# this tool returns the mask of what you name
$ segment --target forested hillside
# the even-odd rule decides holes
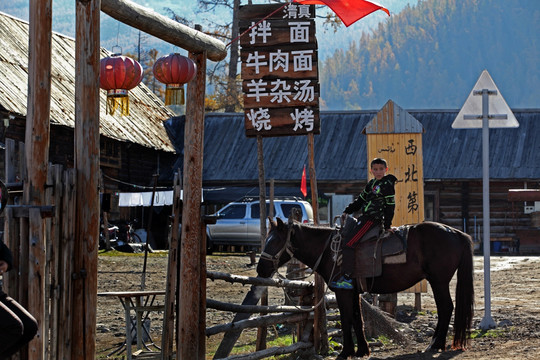
[[[484,68],[488,70],[510,107],[540,107],[540,0],[424,0],[414,7],[408,7],[370,34],[364,34],[347,49],[339,50],[325,61],[320,70],[322,108],[335,110],[352,109],[380,109],[389,98],[404,108],[460,108]]]

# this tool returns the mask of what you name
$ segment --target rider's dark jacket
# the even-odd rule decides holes
[[[394,175],[388,174],[380,180],[374,179],[376,178],[370,180],[360,195],[344,209],[343,213],[351,214],[358,211],[361,211],[363,215],[368,217],[375,221],[383,224],[385,229],[389,229],[391,226],[392,220],[394,216],[395,204],[395,190],[394,185],[397,179]]]

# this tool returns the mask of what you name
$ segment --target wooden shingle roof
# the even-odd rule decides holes
[[[151,149],[173,152],[174,150],[162,122],[175,115],[166,108],[161,100],[150,91],[143,83],[129,92],[130,116],[120,116],[118,110],[114,116],[106,113],[106,91],[100,90],[100,134],[115,140],[134,143]],[[0,42],[2,46],[0,53],[0,109],[26,117],[27,109],[28,67],[28,22],[10,16],[0,12]],[[75,39],[57,33],[53,33],[52,38],[51,98],[50,121],[51,125],[61,125],[74,128],[75,124]],[[102,58],[110,55],[102,48],[101,53]]]
[[[406,111],[423,125],[423,159],[425,180],[447,179],[482,179],[482,142],[481,129],[469,130],[457,130],[450,128],[459,110],[408,110]],[[367,124],[376,115],[377,111],[348,111],[344,112],[321,112],[321,134],[315,136],[314,146],[316,174],[318,181],[335,182],[351,182],[364,181],[366,172],[366,136],[362,132]],[[244,136],[244,114],[206,114],[205,128],[203,184],[225,184],[235,182],[258,182],[258,176],[256,139]],[[514,129],[490,129],[490,179],[540,180],[540,109],[526,110],[513,110],[520,126]],[[264,138],[263,143],[266,178],[278,181],[299,181],[303,165],[308,164],[307,139],[302,136],[288,137]],[[175,168],[183,164],[184,116],[167,120],[166,125],[179,155]]]

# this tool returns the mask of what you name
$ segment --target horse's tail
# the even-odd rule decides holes
[[[471,236],[463,233],[462,235],[465,244],[458,268],[457,275],[456,300],[456,305],[454,323],[454,327],[455,333],[452,347],[455,349],[465,349],[468,342],[468,337],[472,323],[474,308],[473,266],[473,248]]]

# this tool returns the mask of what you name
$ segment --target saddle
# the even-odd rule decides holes
[[[381,228],[376,227],[369,230],[360,241],[355,250],[355,267],[354,276],[358,281],[364,291],[368,291],[366,284],[366,278],[373,278],[381,275],[383,264],[389,263],[398,264],[406,262],[407,239],[409,226],[402,226],[391,232],[383,232]]]

